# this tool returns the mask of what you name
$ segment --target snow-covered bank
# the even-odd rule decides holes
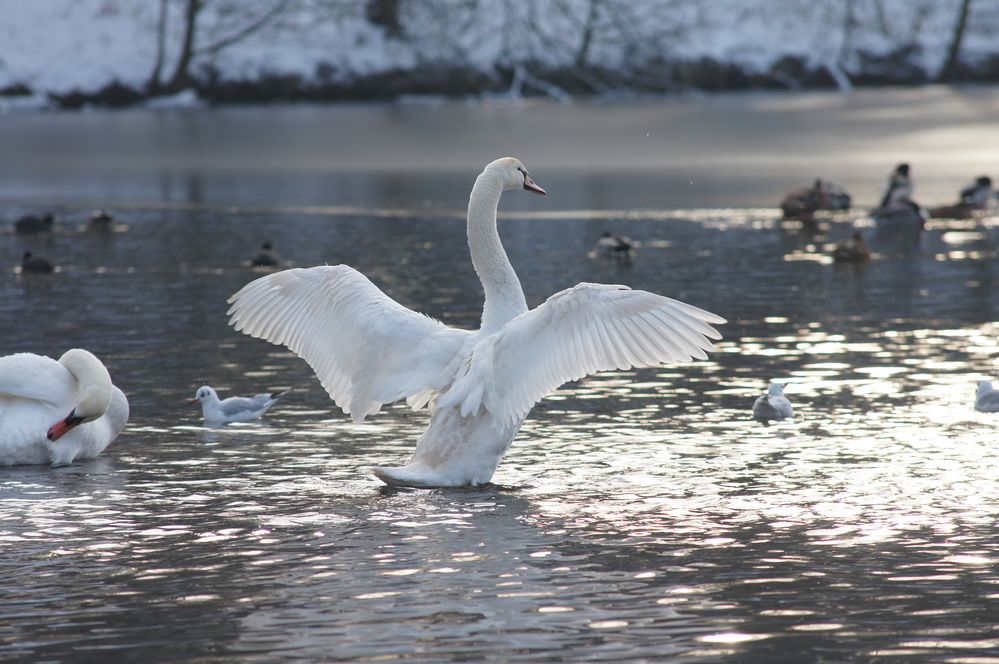
[[[50,97],[57,105],[75,107],[89,102],[128,106],[155,92],[175,92],[189,86],[212,101],[284,99],[386,98],[406,94],[469,94],[512,89],[528,94],[602,94],[630,90],[737,89],[753,87],[847,87],[854,84],[919,83],[936,79],[946,63],[964,4],[968,10],[953,77],[958,80],[999,81],[999,15],[987,0],[710,0],[698,3],[669,0],[538,0],[528,3],[460,3],[449,0],[51,0],[40,2],[0,0],[0,94]]]

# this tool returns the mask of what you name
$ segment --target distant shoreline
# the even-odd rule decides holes
[[[716,93],[750,91],[807,91],[844,89],[841,73],[810,65],[802,58],[786,56],[765,72],[707,57],[694,60],[663,61],[636,74],[617,70],[532,67],[498,68],[489,74],[473,68],[442,67],[433,69],[395,70],[344,81],[293,74],[265,74],[250,78],[223,78],[216,73],[194,77],[183,90],[192,91],[198,102],[216,105],[285,102],[351,102],[392,101],[411,96],[456,99],[487,95],[531,98],[580,99],[629,97],[652,94]],[[49,92],[32,89],[27,83],[16,83],[0,89],[0,107],[6,105],[71,110],[89,107],[125,108],[172,96],[163,92],[152,94],[140,87],[115,80],[97,89],[76,88],[66,92]],[[893,87],[917,87],[934,83],[934,76],[897,55],[885,56],[860,73],[852,73],[846,85],[850,88]],[[999,54],[975,65],[963,65],[952,83],[963,84],[999,84]]]

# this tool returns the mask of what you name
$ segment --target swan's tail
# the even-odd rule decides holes
[[[375,475],[389,486],[399,486],[425,488],[469,486],[476,486],[489,481],[480,482],[473,479],[469,480],[462,476],[453,476],[449,477],[443,473],[433,471],[420,462],[414,462],[401,467],[373,467],[372,469]]]
[[[375,475],[389,486],[397,486],[420,487],[424,488],[446,486],[440,482],[441,478],[437,477],[435,473],[429,472],[419,464],[409,464],[402,467],[376,467],[372,469]]]

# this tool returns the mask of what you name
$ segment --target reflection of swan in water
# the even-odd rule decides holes
[[[264,539],[284,551],[307,532],[312,546],[333,547],[344,552],[319,565],[280,563],[267,590],[267,601],[253,602],[240,612],[231,647],[232,653],[259,653],[262,643],[280,643],[281,650],[309,662],[329,659],[331,633],[339,633],[360,616],[376,616],[370,634],[362,623],[358,637],[339,640],[336,646],[338,660],[362,661],[387,652],[404,654],[424,638],[423,659],[447,660],[456,641],[475,645],[461,650],[466,661],[479,661],[486,652],[503,657],[512,652],[511,632],[536,630],[539,620],[555,623],[574,614],[539,613],[540,608],[554,604],[548,593],[516,592],[519,588],[546,588],[570,572],[552,572],[562,558],[552,547],[577,543],[578,538],[567,533],[554,538],[547,532],[562,525],[558,515],[546,518],[539,527],[538,504],[515,494],[488,489],[468,489],[444,492],[415,492],[386,487],[371,496],[357,496],[358,487],[327,487],[344,496],[334,513],[328,506],[312,503],[297,513],[286,511],[259,515],[260,533],[239,534],[245,540]],[[614,592],[619,575],[606,573],[585,583],[586,592],[572,600],[575,607]],[[337,597],[337,606],[315,601],[315,597]],[[501,592],[481,592],[477,589],[499,583]],[[369,551],[388,551],[382,556],[363,555]],[[552,557],[537,557],[539,551],[553,552]],[[508,629],[494,629],[498,620]],[[227,571],[207,572],[209,578]]]
[[[677,301],[622,286],[583,283],[554,295],[535,309],[529,311],[519,280],[503,248],[496,227],[496,209],[503,190],[522,189],[544,194],[517,159],[494,160],[477,178],[469,201],[467,231],[472,262],[486,292],[481,328],[474,332],[451,328],[397,304],[354,269],[343,265],[287,270],[251,282],[231,298],[231,322],[237,330],[287,346],[308,361],[335,402],[358,421],[378,411],[383,404],[405,398],[414,409],[430,405],[432,418],[409,464],[398,468],[375,468],[376,473],[385,483],[416,486],[456,486],[488,482],[534,403],[565,382],[601,370],[704,358],[718,334],[708,323],[724,323],[720,317]]]
[[[117,437],[127,421],[129,410],[126,397],[112,382],[106,368],[92,353],[81,349],[70,349],[57,361],[45,356],[23,353],[0,357],[0,465],[31,464],[67,464],[76,460],[96,457]]]

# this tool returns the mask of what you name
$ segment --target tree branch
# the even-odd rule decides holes
[[[269,10],[254,21],[233,33],[210,44],[193,49],[193,55],[202,55],[211,53],[215,53],[243,39],[265,27],[272,19],[284,10],[287,5],[289,0],[277,0],[276,4]]]

